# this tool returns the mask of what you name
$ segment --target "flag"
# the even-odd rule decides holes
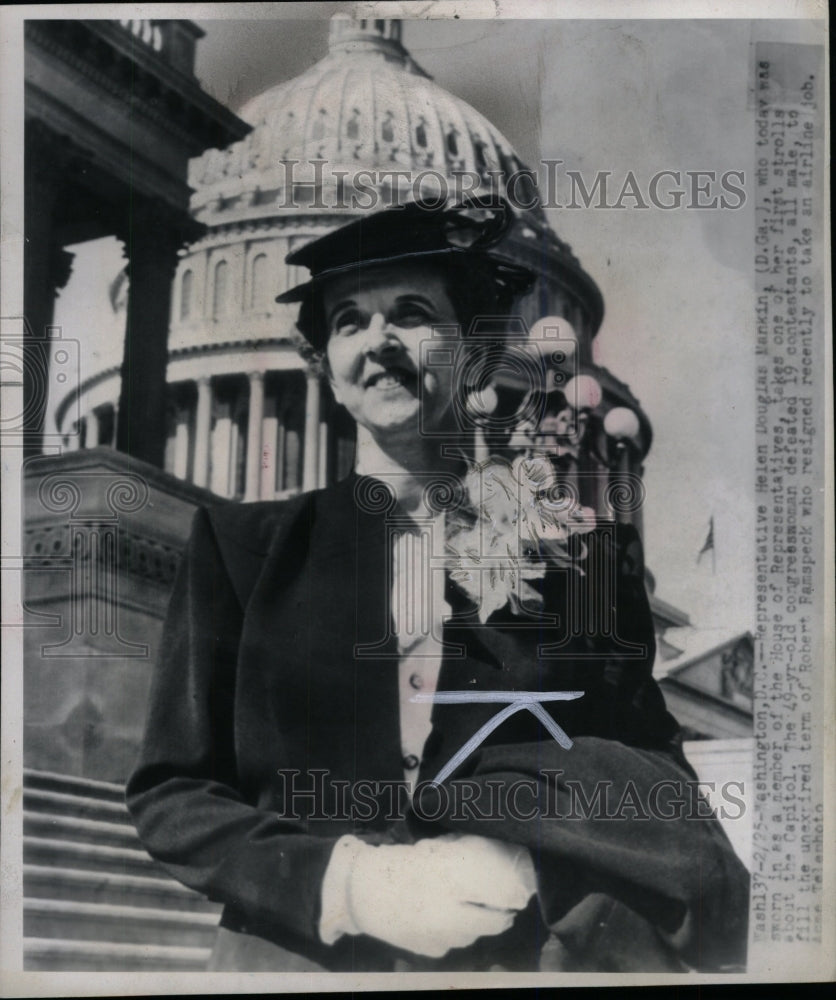
[[[705,553],[711,551],[713,556],[714,548],[714,520],[712,515],[709,521],[709,529],[704,543],[697,557],[697,565]]]

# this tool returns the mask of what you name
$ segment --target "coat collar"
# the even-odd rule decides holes
[[[386,543],[388,538],[387,523],[408,516],[399,506],[392,490],[381,480],[351,473],[348,477],[316,494],[313,530],[316,539],[315,548],[319,558],[333,558],[335,566],[343,562],[348,551],[352,562],[385,575],[387,563]],[[454,619],[446,629],[450,642],[465,645],[468,655],[498,668],[513,656],[516,645],[514,637],[490,625],[481,624],[478,619],[478,607],[469,595],[447,574],[445,582],[445,597],[454,612]]]

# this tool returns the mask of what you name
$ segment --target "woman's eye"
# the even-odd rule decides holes
[[[352,309],[340,313],[331,320],[332,331],[339,335],[348,335],[356,331],[360,325],[360,316],[358,311]]]
[[[402,328],[409,328],[423,325],[427,325],[430,321],[430,315],[426,309],[417,305],[406,305],[396,310],[392,317],[392,322],[396,325]]]

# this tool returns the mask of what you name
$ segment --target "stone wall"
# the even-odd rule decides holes
[[[24,650],[23,667],[24,761],[26,767],[109,781],[124,781],[131,771],[141,737],[151,673],[171,586],[196,506],[221,502],[216,496],[106,447],[35,459],[27,463],[24,490]]]

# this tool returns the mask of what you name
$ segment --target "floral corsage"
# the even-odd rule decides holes
[[[594,510],[580,505],[572,490],[556,476],[551,462],[545,457],[519,457],[510,462],[495,457],[471,467],[465,475],[465,500],[448,516],[445,540],[445,550],[451,577],[479,607],[479,620],[484,623],[496,611],[506,608],[515,616],[536,616],[543,608],[542,584],[550,567],[567,567],[583,574],[582,562],[586,554],[582,536],[594,529],[596,521]]]

